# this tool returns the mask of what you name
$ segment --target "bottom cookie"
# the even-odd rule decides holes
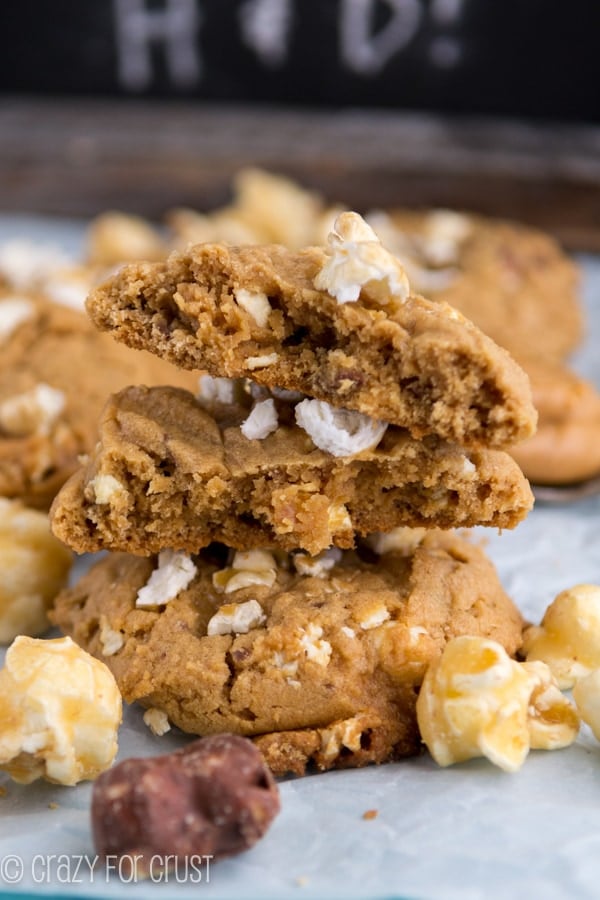
[[[490,636],[514,655],[521,643],[522,617],[502,588],[492,564],[481,549],[451,532],[402,529],[356,551],[330,551],[314,559],[303,554],[232,554],[222,545],[213,545],[192,558],[179,554],[161,555],[161,568],[137,602],[160,604],[141,608],[135,601],[157,567],[157,559],[113,553],[101,559],[75,586],[59,594],[52,617],[64,632],[111,667],[125,700],[163,711],[181,730],[200,736],[228,731],[254,738],[275,774],[303,774],[310,765],[320,770],[364,765],[415,754],[421,748],[414,704],[427,667],[452,637],[464,634]],[[188,584],[180,590],[171,586],[184,570]],[[170,601],[157,585],[158,576],[174,596]]]

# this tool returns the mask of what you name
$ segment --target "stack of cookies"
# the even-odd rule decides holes
[[[237,247],[204,243],[171,255],[166,262],[129,264],[90,295],[87,309],[97,327],[132,347],[145,349],[183,369],[202,371],[198,395],[177,387],[132,386],[112,396],[105,407],[96,450],[59,493],[50,512],[55,534],[78,552],[110,551],[72,588],[59,594],[53,616],[58,626],[111,667],[127,702],[140,701],[153,730],[164,731],[171,723],[192,734],[233,732],[254,738],[275,774],[379,762],[417,752],[420,744],[414,705],[426,668],[454,635],[490,636],[514,655],[521,642],[522,620],[481,549],[452,530],[477,525],[513,528],[533,505],[528,483],[506,449],[533,434],[536,422],[527,377],[510,356],[451,306],[412,294],[403,268],[356,213],[341,213],[326,247],[292,251],[277,245]]]

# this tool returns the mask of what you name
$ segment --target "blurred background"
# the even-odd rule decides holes
[[[520,218],[551,230],[571,247],[596,249],[600,224],[600,4],[591,0],[501,0],[210,0],[5,0],[0,9],[1,35],[0,183],[2,208],[88,215],[113,206],[152,216],[180,202],[207,209],[225,201],[232,174],[242,165],[257,164],[288,175],[356,208],[377,205],[446,205]]]

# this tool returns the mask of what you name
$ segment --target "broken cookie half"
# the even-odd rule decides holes
[[[53,532],[76,551],[119,550],[146,556],[167,548],[194,552],[216,540],[241,550],[268,546],[289,551],[299,549],[315,554],[332,546],[352,548],[358,535],[389,531],[399,526],[468,527],[478,524],[510,529],[526,516],[533,503],[530,487],[514,460],[501,450],[465,449],[432,436],[417,442],[405,429],[374,422],[359,414],[332,409],[324,403],[315,411],[308,401],[281,395],[256,400],[256,387],[219,379],[212,401],[174,387],[129,387],[108,400],[101,423],[99,444],[87,463],[64,487],[51,508]]]
[[[233,247],[222,244],[200,244],[172,254],[166,262],[129,264],[92,293],[86,307],[96,325],[132,347],[147,349],[183,368],[203,370],[215,376],[247,377],[264,386],[282,388],[407,429],[416,438],[432,435],[468,446],[508,447],[532,435],[537,420],[527,377],[511,356],[451,306],[412,294],[404,270],[396,258],[385,250],[372,229],[355,213],[341,213],[325,248],[312,247],[294,253],[278,245]]]

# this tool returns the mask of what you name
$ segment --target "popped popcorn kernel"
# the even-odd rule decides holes
[[[40,511],[29,509],[16,500],[0,499],[0,626],[0,643],[9,643],[18,635],[36,636],[42,634],[49,626],[47,611],[55,597],[66,584],[73,560],[73,555],[51,532],[48,517]]]
[[[240,427],[242,434],[249,440],[257,439],[262,440],[277,429],[278,425],[278,418],[275,404],[273,399],[266,399],[255,404],[252,410]]]
[[[322,578],[326,576],[342,558],[342,551],[338,548],[332,547],[315,556],[310,556],[304,553],[297,553],[293,555],[292,559],[295,570],[302,575]]]
[[[249,586],[261,586],[271,587],[275,582],[277,574],[277,563],[274,556],[270,551],[262,550],[251,550],[249,551],[237,551],[230,566],[214,573],[212,577],[213,586],[219,591],[228,594]]]
[[[171,727],[167,715],[164,711],[157,708],[148,708],[143,715],[143,721],[154,735],[158,736],[162,736],[170,731]]]
[[[370,535],[367,540],[368,546],[379,556],[394,552],[398,552],[404,555],[412,555],[423,540],[427,533],[427,529],[419,527],[400,526],[387,533],[377,533]]]
[[[390,619],[390,613],[385,604],[379,601],[374,601],[368,609],[361,609],[362,616],[358,623],[362,630],[370,630],[378,627]]]
[[[332,651],[331,644],[326,640],[322,639],[323,631],[322,627],[313,623],[309,623],[301,632],[299,639],[299,643],[305,654],[307,659],[315,662],[321,666],[326,667],[329,663]]]
[[[353,212],[343,212],[336,218],[333,229],[328,238],[330,253],[323,267],[314,280],[315,287],[330,294],[341,304],[358,301],[361,296],[381,306],[389,305],[392,309],[406,300],[410,292],[408,278],[399,260],[384,248],[375,232],[360,215]]]
[[[137,592],[136,607],[153,607],[165,604],[174,599],[181,591],[185,590],[197,574],[197,569],[190,556],[183,552],[167,549],[160,552],[158,556],[158,565],[153,571],[147,583]]]
[[[118,479],[109,474],[97,474],[89,483],[89,489],[92,491],[95,502],[100,505],[109,504],[118,497],[126,493],[126,488]]]
[[[5,666],[0,672],[0,766],[17,782],[27,784],[41,777],[51,782],[68,785],[95,778],[111,765],[117,750],[117,733],[122,713],[121,697],[114,678],[108,668],[79,647],[68,637],[47,641],[21,636],[16,638],[6,654]]]
[[[142,260],[160,260],[165,254],[165,247],[158,234],[147,221],[139,217],[115,211],[108,211],[96,217],[92,222],[88,230],[87,241],[87,253],[90,263],[102,266],[113,266],[123,262]]]
[[[531,677],[532,690],[529,702],[528,715],[528,724],[531,748],[548,750],[559,749],[570,745],[575,739],[579,730],[580,721],[576,708],[561,691],[549,667],[541,661],[532,661],[521,664]]]
[[[582,720],[590,727],[596,739],[600,741],[600,668],[599,668],[578,679],[573,688],[572,692],[572,696]]]
[[[298,425],[309,435],[316,447],[337,457],[350,456],[375,447],[380,441],[387,428],[387,423],[375,420],[361,413],[340,408],[335,408],[326,402],[314,399],[305,399],[295,406],[295,418]]]
[[[254,598],[245,602],[225,604],[212,616],[208,623],[207,630],[207,635],[244,634],[266,622],[266,617],[260,604]]]
[[[252,292],[238,287],[234,294],[235,300],[239,306],[247,312],[259,327],[266,328],[272,309],[266,294],[262,292]]]
[[[530,749],[528,710],[532,689],[532,677],[521,665],[510,658],[502,646],[492,640],[462,635],[448,642],[441,657],[428,668],[417,701],[417,718],[422,737],[432,756],[439,765],[444,766],[482,756],[506,771],[515,772],[521,767]]]
[[[65,406],[66,399],[64,393],[44,383],[40,383],[30,390],[7,399],[0,405],[0,428],[10,435],[21,436],[37,434],[47,434]]]
[[[571,689],[577,680],[600,666],[600,586],[589,584],[579,584],[560,593],[546,610],[540,626],[532,626],[524,632],[523,652],[527,660],[542,660],[549,665],[561,689]]]
[[[99,638],[103,656],[111,656],[118,652],[124,645],[124,638],[122,633],[112,628],[109,621],[106,616],[101,615],[99,622]]]
[[[241,390],[241,380],[222,377],[214,377],[207,374],[204,374],[199,377],[197,399],[203,404],[211,405],[216,403],[221,404],[232,404],[237,400],[238,394]]]
[[[358,752],[361,747],[361,738],[365,725],[363,717],[359,715],[348,719],[335,722],[331,727],[322,729],[320,733],[321,743],[321,752],[326,761],[336,758],[344,747],[353,752]]]
[[[277,353],[273,352],[273,353],[250,357],[246,358],[246,369],[253,370],[263,368],[273,365],[278,361],[279,357]]]

